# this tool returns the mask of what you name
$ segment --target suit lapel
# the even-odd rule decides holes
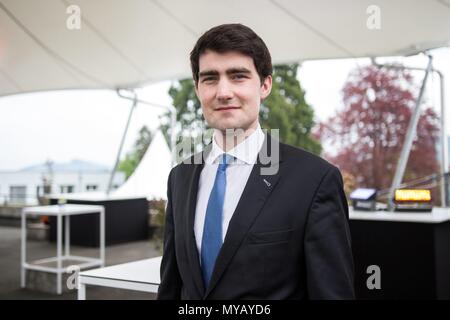
[[[266,200],[276,185],[279,179],[279,169],[275,175],[260,175],[263,166],[260,160],[261,156],[259,155],[256,163],[253,168],[229,225],[225,240],[217,258],[209,287],[206,290],[204,298],[206,298],[215,286],[223,274],[235,253],[241,244],[247,233],[263,207]],[[267,150],[267,141],[271,139],[270,135],[266,135],[262,150]],[[273,163],[272,161],[271,166],[279,166],[279,162]]]
[[[199,180],[204,165],[204,161],[211,149],[212,144],[207,145],[204,150],[204,151],[194,156],[194,164],[189,164],[194,168],[189,171],[190,175],[187,181],[187,201],[186,214],[183,216],[187,218],[185,225],[186,229],[185,231],[187,236],[186,247],[189,263],[195,284],[201,296],[203,296],[205,290],[203,282],[197,247],[195,237],[194,226]]]

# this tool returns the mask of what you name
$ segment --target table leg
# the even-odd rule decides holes
[[[22,211],[21,220],[21,287],[25,289],[26,283],[26,270],[25,266],[26,260],[26,231],[27,233],[26,226],[26,215],[24,211]]]
[[[66,216],[65,219],[65,254],[64,254],[67,258],[70,254],[70,216]]]
[[[61,215],[57,215],[57,294],[61,294],[62,292],[62,240],[62,217]]]
[[[86,288],[85,284],[79,283],[80,279],[78,279],[78,300],[86,300]]]
[[[103,207],[100,212],[100,251],[101,267],[104,267],[105,263],[105,211]]]

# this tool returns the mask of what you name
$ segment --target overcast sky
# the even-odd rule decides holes
[[[57,162],[64,162],[73,159],[80,159],[106,165],[112,168],[130,109],[131,102],[118,97],[114,91],[84,90],[35,93],[0,98],[0,170],[17,170],[27,166],[44,162],[48,159]],[[349,72],[358,65],[362,66],[370,63],[368,59],[347,59],[341,60],[310,61],[302,64],[299,74],[299,80],[306,93],[306,99],[314,109],[317,121],[323,120],[333,115],[342,105],[341,89]],[[139,130],[144,124],[153,130],[159,126],[158,116],[163,110],[145,105],[139,105],[134,112],[123,154],[131,149]],[[171,82],[167,81],[138,90],[139,98],[165,105],[171,104],[171,100],[167,93]],[[450,106],[450,48],[433,50],[434,66],[446,75],[446,86],[447,110]],[[428,102],[433,103],[439,109],[439,83],[437,78],[430,78],[427,94]],[[380,61],[400,61],[412,66],[426,67],[427,61],[424,57],[380,59]],[[420,82],[424,73],[416,73],[416,80]],[[450,111],[447,111],[447,123],[450,127]]]

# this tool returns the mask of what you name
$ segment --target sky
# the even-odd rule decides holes
[[[0,171],[18,170],[24,167],[41,163],[49,159],[55,162],[66,162],[72,159],[79,159],[113,167],[131,106],[131,101],[118,97],[115,91],[103,90],[70,90],[24,94],[0,98]],[[316,121],[322,121],[332,116],[342,105],[341,90],[350,71],[356,67],[370,64],[369,59],[342,59],[336,60],[306,61],[301,64],[298,75],[301,84],[306,93],[305,99],[314,109]],[[141,104],[135,109],[121,156],[131,150],[140,128],[144,125],[153,130],[159,126],[158,116],[164,113],[162,109]],[[168,106],[172,101],[167,93],[171,81],[165,81],[137,90],[140,99]],[[447,111],[450,106],[450,48],[432,50],[435,68],[440,70],[446,75],[446,87]],[[430,77],[426,94],[429,103],[435,105],[439,113],[439,83],[437,78]],[[402,62],[409,66],[426,67],[427,59],[421,55],[407,58],[386,58],[377,60],[381,62]],[[415,72],[416,80],[420,82],[424,73]],[[446,112],[447,124],[450,127],[450,112]]]

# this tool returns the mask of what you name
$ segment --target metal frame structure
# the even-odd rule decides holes
[[[132,98],[133,102],[130,111],[128,118],[123,135],[122,136],[121,141],[118,152],[116,156],[116,158],[115,163],[110,176],[106,193],[108,195],[110,192],[112,188],[113,180],[120,160],[120,156],[123,148],[123,146],[132,116],[133,113],[137,104],[137,95],[133,90],[134,97]],[[119,91],[117,91],[119,95],[120,97]]]
[[[117,93],[119,97],[130,100],[132,101],[132,105],[125,129],[123,134],[118,152],[117,152],[115,164],[110,177],[106,194],[108,195],[111,191],[113,179],[120,159],[120,156],[122,152],[123,146],[128,130],[132,115],[137,104],[140,103],[151,106],[168,110],[170,114],[171,118],[170,125],[171,129],[170,138],[170,147],[171,151],[172,167],[175,163],[176,141],[175,129],[176,125],[176,110],[174,106],[168,105],[163,105],[139,99],[135,91],[133,90],[117,89]],[[131,91],[134,97],[130,97],[123,94],[122,91]]]
[[[416,129],[420,113],[420,107],[425,89],[429,73],[432,72],[436,73],[440,78],[440,87],[441,99],[440,103],[441,107],[441,161],[440,169],[441,189],[441,202],[443,207],[448,207],[448,185],[446,177],[448,162],[448,149],[446,137],[446,128],[445,117],[446,113],[445,106],[445,82],[444,75],[438,70],[433,68],[431,55],[425,53],[429,59],[427,68],[408,67],[389,64],[380,64],[375,61],[375,59],[372,59],[373,64],[377,66],[386,68],[419,71],[424,71],[425,74],[416,104],[408,128],[404,143],[399,160],[397,164],[395,175],[390,189],[388,203],[388,209],[392,211],[393,209],[393,205],[392,201],[395,190],[400,187],[404,174],[412,145],[413,139],[416,133]]]

